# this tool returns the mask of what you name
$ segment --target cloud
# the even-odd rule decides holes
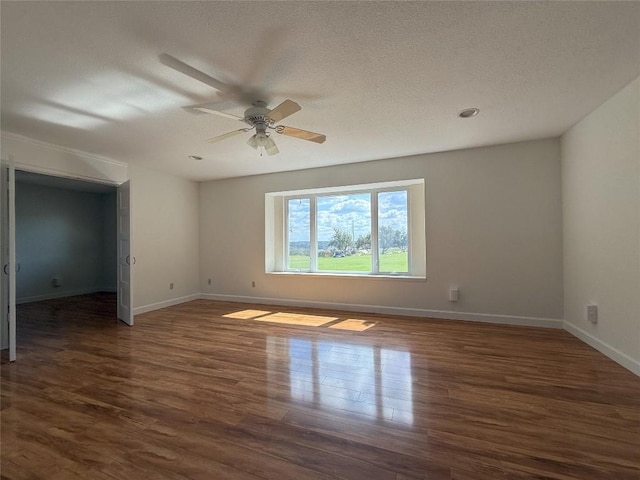
[[[369,213],[370,215],[371,203],[370,198],[350,198],[345,200],[335,202],[330,204],[329,211],[333,213],[340,214],[346,214],[355,212],[364,213]],[[325,205],[321,206],[319,202],[318,209],[320,210]]]
[[[293,199],[288,201],[288,218],[289,240],[294,242],[301,241],[310,241],[310,199]]]
[[[330,240],[334,233],[334,228],[339,228],[352,234],[356,240],[359,236],[371,233],[371,193],[357,193],[352,194],[321,196],[316,197],[317,213],[317,236],[320,241]],[[392,192],[382,192],[378,194],[378,217],[380,226],[386,225],[403,231],[407,231],[407,191],[394,191]],[[288,224],[290,241],[310,241],[310,201],[307,197],[302,199],[293,199],[288,201],[289,215]]]

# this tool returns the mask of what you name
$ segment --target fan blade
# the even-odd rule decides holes
[[[252,60],[250,67],[243,77],[243,84],[247,86],[256,86],[263,83],[268,70],[273,70],[280,64],[276,61],[275,54],[284,55],[283,51],[286,46],[285,43],[289,28],[279,27],[269,27],[257,39],[256,45],[253,49]]]
[[[267,137],[264,148],[265,148],[266,153],[270,156],[274,155],[279,153],[279,151],[274,140],[270,137]]]
[[[208,113],[240,121],[244,121],[244,118],[235,115],[220,111],[211,109],[209,108],[197,106],[192,106],[193,109],[201,112]]]
[[[240,129],[238,130],[232,131],[212,138],[207,140],[208,143],[214,143],[225,139],[245,132],[251,129]]]
[[[326,136],[322,134],[317,133],[286,126],[280,125],[275,128],[275,130],[277,133],[321,144],[326,140]]]
[[[295,113],[302,109],[297,103],[287,99],[279,105],[267,113],[268,117],[275,122],[278,122],[283,119]]]
[[[179,72],[214,88],[221,91],[228,91],[233,87],[204,73],[168,54],[164,53],[159,55],[160,62],[165,65]]]

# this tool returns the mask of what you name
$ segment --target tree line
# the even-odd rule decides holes
[[[361,235],[356,239],[346,230],[334,226],[334,232],[328,246],[346,253],[350,253],[357,250],[371,250],[371,234]],[[407,249],[407,234],[405,230],[395,229],[389,226],[383,226],[379,228],[378,239],[378,247],[383,255],[391,248],[395,247],[399,248],[405,253]]]

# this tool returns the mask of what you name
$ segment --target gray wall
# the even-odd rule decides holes
[[[412,309],[418,314],[433,315],[439,312],[449,318],[467,318],[500,321],[502,316],[539,319],[562,326],[562,231],[559,139],[551,139],[338,166],[208,182],[200,184],[200,255],[201,291],[215,298],[263,301],[268,298],[315,304],[322,302],[342,307],[354,305],[373,311],[383,308]],[[265,273],[265,193],[290,190],[408,179],[425,178],[426,243],[427,247],[426,281],[356,277],[350,278]],[[449,286],[460,287],[460,302],[448,302]]]
[[[68,296],[99,291],[116,291],[116,234],[116,192],[105,194],[91,193],[47,187],[28,183],[16,182],[16,256],[21,269],[16,277],[16,290],[18,303]],[[53,278],[61,279],[61,286],[55,287],[52,283]]]
[[[115,189],[112,193],[102,194],[102,244],[101,273],[100,286],[103,291],[117,291],[117,195]]]

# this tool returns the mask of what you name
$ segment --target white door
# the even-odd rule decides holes
[[[2,268],[0,275],[0,343],[2,349],[9,348],[9,361],[16,361],[16,278],[15,225],[15,173],[12,161],[8,161],[2,161],[1,167],[0,208],[1,225],[0,246],[0,253]]]
[[[118,215],[118,289],[117,300],[118,304],[117,313],[119,319],[129,325],[134,325],[132,288],[133,280],[133,267],[135,264],[135,258],[131,253],[131,189],[130,182],[128,181],[118,187],[117,197]]]

